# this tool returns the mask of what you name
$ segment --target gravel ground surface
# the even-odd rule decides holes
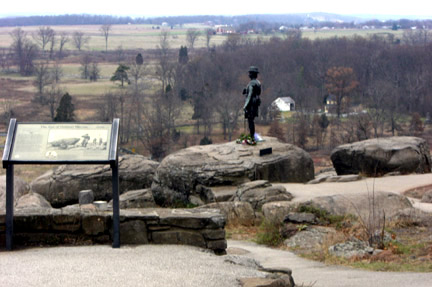
[[[254,269],[224,262],[224,256],[217,256],[201,249],[187,246],[165,245],[147,245],[138,247],[125,246],[118,249],[113,249],[109,246],[91,246],[40,248],[28,249],[10,252],[0,251],[0,286],[14,287],[33,286],[93,286],[135,286],[156,287],[201,286],[210,287],[239,286],[236,278],[251,277],[262,277],[266,275]]]

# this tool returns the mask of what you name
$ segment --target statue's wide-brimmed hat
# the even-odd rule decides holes
[[[255,66],[250,66],[249,70],[248,71],[248,72],[259,73],[259,71],[257,67]]]

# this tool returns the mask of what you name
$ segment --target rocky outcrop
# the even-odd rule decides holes
[[[354,143],[342,145],[334,149],[331,154],[331,159],[338,175],[355,174],[362,174],[370,176],[377,176],[392,172],[400,172],[401,174],[416,173],[427,173],[431,172],[431,159],[428,145],[425,139],[414,137],[390,137],[388,138],[382,138],[372,139]]]
[[[285,240],[284,243],[287,246],[291,248],[309,249],[310,250],[316,249],[323,245],[326,242],[332,237],[336,235],[335,229],[328,227],[315,226],[313,227],[307,227],[306,230],[297,233],[293,236]]]
[[[234,201],[239,201],[246,202],[250,203],[254,210],[260,211],[265,203],[277,201],[290,201],[294,198],[290,193],[286,191],[285,187],[280,185],[276,185],[272,186],[268,181],[264,180],[260,180],[243,184],[239,186],[236,193],[231,200]]]
[[[205,205],[199,207],[202,208],[219,209],[226,219],[227,225],[236,226],[236,225],[251,226],[255,225],[257,220],[257,216],[254,211],[250,203],[246,202],[240,202],[226,202],[212,203]]]
[[[305,205],[310,205],[325,210],[331,214],[340,215],[345,215],[350,214],[355,216],[359,216],[364,220],[368,219],[370,216],[375,215],[377,219],[381,219],[385,212],[386,220],[397,214],[401,210],[408,208],[412,208],[412,205],[406,197],[395,193],[377,191],[373,192],[372,191],[368,193],[362,192],[355,194],[337,195],[316,197],[307,202],[303,203]]]
[[[271,223],[275,224],[279,224],[283,222],[286,217],[289,213],[294,211],[297,209],[298,203],[293,203],[289,201],[280,201],[278,202],[270,202],[263,205],[262,210],[263,215],[265,219]]]
[[[20,178],[16,176],[14,176],[14,205],[16,205],[20,197],[30,192],[30,187],[25,181]],[[4,175],[0,177],[0,210],[5,209],[6,203],[6,176]]]
[[[363,257],[367,255],[376,255],[379,251],[369,246],[367,242],[359,240],[353,237],[351,240],[333,245],[328,248],[329,253],[332,255],[348,259],[352,257]]]
[[[222,144],[189,147],[168,156],[163,160],[157,169],[152,189],[156,203],[160,205],[165,206],[178,202],[188,203],[190,195],[196,194],[196,187],[200,185],[209,187],[227,185],[236,185],[253,180],[263,179],[272,182],[306,182],[314,178],[314,167],[312,159],[304,150],[289,144],[282,143],[274,138],[266,137],[264,142],[260,142],[255,146],[244,145],[233,142]],[[272,148],[272,154],[260,156],[259,151],[266,148]]]
[[[316,184],[324,182],[348,182],[357,181],[363,178],[362,177],[362,176],[357,174],[355,175],[340,175],[342,176],[335,175],[331,175],[323,174],[325,175],[318,176],[314,179],[308,182],[307,184]]]
[[[129,191],[119,196],[119,205],[121,209],[134,208],[147,208],[156,207],[151,190],[149,189],[144,189],[140,190],[137,190]],[[109,206],[112,207],[112,200],[109,202]]]
[[[432,191],[430,190],[426,192],[425,192],[422,197],[421,202],[424,203],[432,203]]]
[[[61,207],[78,202],[78,195],[81,190],[91,189],[94,193],[94,200],[102,200],[109,201],[112,197],[112,172],[109,165],[62,165],[55,169],[46,173],[34,180],[31,184],[32,190],[44,196],[50,202],[53,207]],[[136,190],[150,187],[153,180],[153,176],[159,163],[149,160],[142,156],[138,155],[125,155],[119,158],[120,194],[130,190]]]

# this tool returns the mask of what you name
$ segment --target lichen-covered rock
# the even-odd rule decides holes
[[[49,202],[41,195],[37,193],[31,192],[24,195],[19,198],[15,207],[19,209],[26,208],[52,208]]]
[[[31,184],[32,190],[44,196],[50,202],[53,207],[60,207],[72,204],[78,203],[78,195],[81,190],[91,189],[94,193],[94,200],[102,200],[109,201],[112,197],[112,172],[109,165],[62,165],[55,169],[46,173],[34,180]],[[150,187],[153,180],[153,176],[159,163],[149,160],[140,155],[125,155],[119,158],[119,166],[120,194],[130,190],[136,190]]]
[[[287,192],[284,186],[278,185],[273,186],[266,181],[261,180],[259,181],[255,181],[241,185],[239,186],[237,191],[231,200],[236,201],[249,202],[254,210],[261,210],[263,205],[268,202],[281,201],[292,201],[293,197],[291,193]]]
[[[314,166],[311,157],[303,150],[293,145],[282,143],[275,138],[266,137],[264,142],[260,142],[255,146],[237,144],[234,142],[201,146],[196,146],[181,150],[166,157],[158,167],[152,189],[155,200],[158,205],[167,206],[180,202],[187,203],[191,194],[196,194],[196,187],[200,185],[209,187],[227,185],[236,185],[253,180],[263,179],[272,182],[306,182],[314,178]],[[260,149],[272,147],[272,155],[259,156]]]
[[[330,254],[335,256],[342,257],[348,259],[354,256],[358,257],[362,257],[366,255],[370,255],[374,254],[374,248],[370,247],[366,242],[359,240],[355,238],[352,238],[351,240],[341,243],[336,244],[329,247],[328,250]]]
[[[331,159],[338,175],[355,174],[361,173],[370,176],[377,176],[392,172],[400,172],[401,174],[416,173],[427,173],[431,172],[431,158],[428,144],[425,139],[414,137],[391,137],[387,138],[380,138],[367,140],[339,146],[332,151],[331,155]]]
[[[319,248],[321,246],[333,236],[336,234],[335,229],[328,227],[314,226],[316,227],[309,227],[305,230],[297,233],[293,236],[285,240],[284,243],[287,246],[293,248],[308,249],[310,250]]]

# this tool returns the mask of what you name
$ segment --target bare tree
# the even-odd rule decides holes
[[[351,93],[359,84],[354,73],[353,69],[348,67],[332,67],[326,72],[327,80],[326,88],[329,93],[333,94],[336,98],[336,102],[337,116],[339,119],[341,112],[341,108],[343,103],[343,99]]]
[[[54,55],[54,48],[56,44],[57,40],[55,33],[54,32],[52,39],[51,37],[50,43],[49,58],[52,59]]]
[[[91,56],[87,54],[85,54],[82,58],[80,62],[81,62],[80,73],[81,71],[81,78],[84,79],[89,79],[90,77],[90,66],[92,62]]]
[[[199,37],[201,35],[200,31],[196,29],[191,28],[187,30],[186,35],[186,39],[189,47],[192,52],[194,48],[194,45],[196,41]]]
[[[102,34],[105,39],[106,47],[106,51],[107,53],[108,41],[109,35],[111,31],[112,27],[112,25],[110,24],[103,24],[100,28],[100,30]]]
[[[76,47],[80,52],[83,47],[83,46],[89,42],[90,38],[89,36],[85,36],[85,35],[83,32],[79,31],[75,31],[72,36],[75,47]]]
[[[238,96],[238,93],[230,91],[221,91],[216,94],[215,102],[216,100],[217,104],[215,109],[217,113],[222,121],[222,125],[223,129],[224,139],[228,139],[230,141],[232,140],[232,136],[234,132],[238,125],[239,118],[242,113],[242,108],[243,98]]]
[[[54,64],[53,68],[51,70],[51,77],[52,81],[56,84],[58,84],[63,76],[63,70],[60,64],[56,61]]]
[[[15,117],[15,114],[14,109],[16,105],[15,101],[7,99],[6,99],[2,101],[1,102],[1,113],[2,111],[1,118],[2,122],[5,123],[5,124],[7,127],[9,123],[11,118]]]
[[[99,63],[93,62],[90,67],[89,73],[89,77],[90,81],[96,82],[100,77],[100,70],[98,64]]]
[[[43,52],[45,51],[45,46],[46,48],[47,44],[51,42],[55,35],[55,31],[50,27],[48,26],[41,26],[43,27],[39,27],[38,31],[34,34],[33,33],[33,37],[38,44],[40,45]]]
[[[8,72],[12,63],[12,56],[10,52],[6,49],[0,49],[0,67],[1,67],[3,71]]]
[[[59,102],[62,96],[65,92],[65,91],[54,82],[52,84],[47,91],[46,102],[49,108],[51,119],[53,122],[55,117],[55,113],[58,107]]]
[[[117,108],[118,106],[118,102],[117,95],[111,92],[107,93],[103,95],[102,103],[99,107],[99,111],[98,112],[99,116],[99,120],[103,122],[107,122],[111,121],[115,118],[118,117],[118,112]]]
[[[151,106],[147,106],[144,112],[146,116],[140,126],[141,133],[139,139],[146,149],[151,155],[151,157],[157,160],[161,160],[167,153],[169,149],[170,139],[168,135],[169,128],[167,127],[167,123],[162,105],[162,98],[158,98],[153,101]]]
[[[162,31],[159,38],[159,44],[157,47],[157,59],[156,74],[158,78],[161,83],[161,90],[163,94],[166,90],[167,86],[171,84],[173,73],[173,66],[172,62],[170,58],[170,47],[168,39],[169,33],[165,31]]]
[[[59,57],[62,58],[63,56],[64,47],[67,42],[69,42],[70,39],[68,34],[64,32],[63,31],[60,35],[59,44]]]
[[[15,28],[10,34],[13,41],[11,46],[11,50],[13,54],[13,58],[15,63],[18,67],[20,74],[26,76],[33,74],[33,66],[34,68],[33,62],[36,57],[37,53],[37,47],[32,42],[28,40],[27,35],[21,28]]]
[[[33,83],[34,86],[36,87],[38,96],[43,97],[45,91],[45,87],[48,86],[51,82],[50,68],[47,62],[42,62],[37,64],[36,63],[34,70],[35,79]]]
[[[211,39],[214,35],[215,31],[213,29],[209,28],[205,30],[206,40],[206,45],[207,49],[210,49],[210,41]]]

